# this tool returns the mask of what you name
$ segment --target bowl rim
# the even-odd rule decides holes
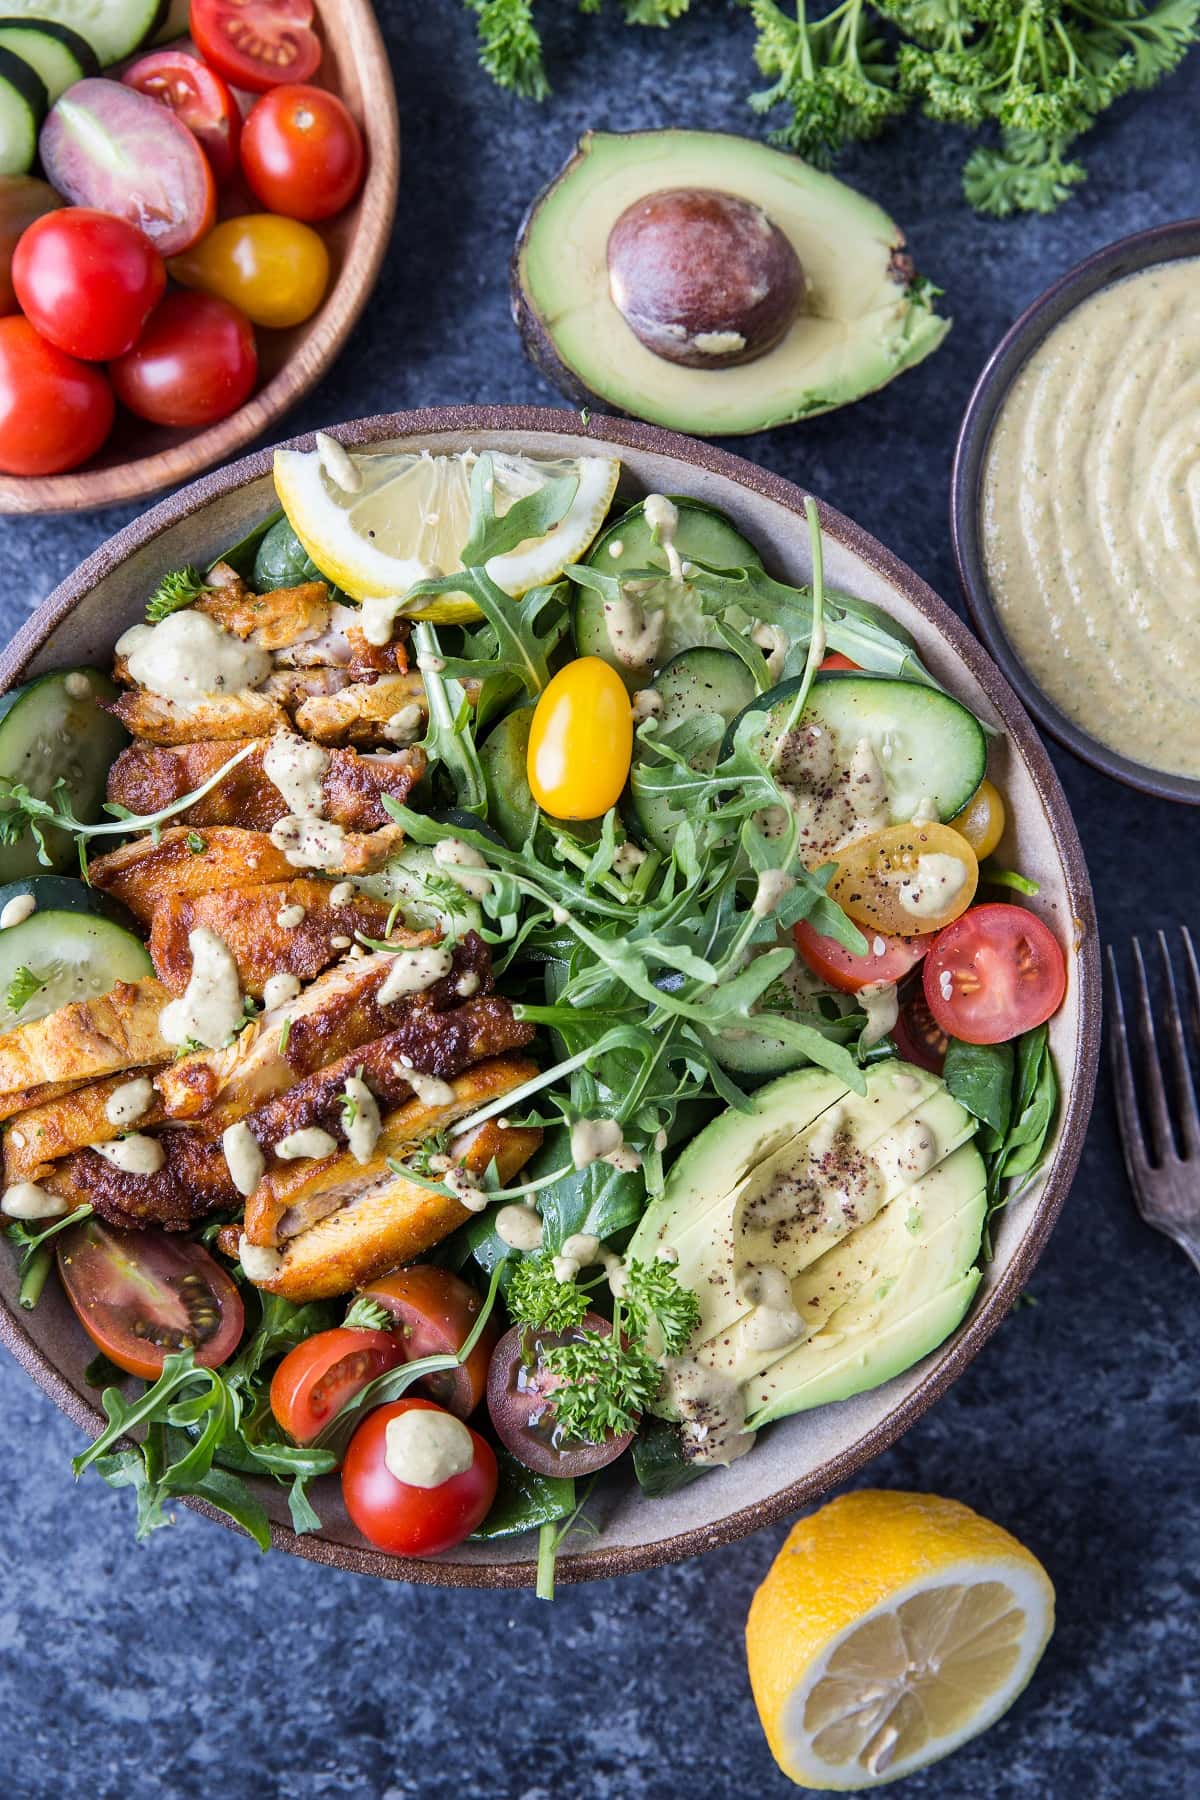
[[[1200,805],[1200,779],[1158,770],[1121,754],[1065,715],[1040,688],[1017,655],[1003,629],[987,582],[979,534],[980,484],[990,435],[1013,383],[1028,358],[1060,321],[1092,294],[1159,263],[1200,256],[1200,216],[1156,225],[1110,242],[1067,269],[1026,307],[993,349],[975,383],[960,424],[952,467],[950,509],[951,537],[960,587],[975,629],[1012,688],[1044,728],[1075,755],[1108,776],[1145,793],[1186,804]]]
[[[368,148],[367,176],[356,202],[355,254],[345,254],[340,271],[314,318],[312,328],[281,368],[234,412],[173,445],[99,468],[84,467],[46,476],[0,475],[0,516],[54,515],[134,503],[190,480],[252,443],[304,398],[337,360],[372,294],[391,241],[397,202],[400,168],[399,115],[389,56],[371,0],[340,0],[337,10],[351,45],[362,92],[363,129]],[[356,242],[363,219],[373,228],[366,248]]]
[[[1012,689],[969,630],[923,580],[855,522],[818,499],[821,527],[903,593],[942,636],[980,683],[1031,774],[1054,834],[1078,936],[1079,1029],[1074,1067],[1065,1078],[1061,1129],[1054,1157],[1025,1235],[1000,1279],[952,1339],[944,1355],[909,1394],[868,1432],[807,1475],[710,1525],[686,1530],[645,1545],[596,1549],[561,1558],[557,1578],[565,1584],[659,1567],[734,1541],[799,1509],[849,1478],[892,1443],[949,1387],[1003,1321],[1042,1252],[1076,1172],[1090,1115],[1100,1047],[1100,955],[1090,880],[1067,800],[1046,750]],[[805,489],[724,449],[640,422],[551,408],[481,405],[423,409],[375,416],[329,427],[347,445],[456,432],[574,435],[585,454],[589,439],[683,460],[804,516]],[[273,450],[267,447],[198,479],[116,533],[58,586],[0,652],[0,693],[20,678],[26,665],[96,583],[162,532],[271,470]],[[271,1524],[272,1546],[319,1563],[366,1575],[444,1587],[514,1588],[534,1585],[537,1562],[461,1565],[398,1557]],[[98,1410],[87,1404],[27,1333],[19,1315],[0,1302],[0,1341],[69,1418],[91,1438],[107,1423]],[[234,1531],[242,1529],[204,1502],[188,1498],[184,1504]],[[315,436],[307,432],[278,447],[311,451]]]

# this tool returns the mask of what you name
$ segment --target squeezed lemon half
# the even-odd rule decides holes
[[[475,452],[433,456],[427,452],[342,452],[336,457],[335,480],[320,452],[276,451],[274,473],[278,498],[293,529],[317,566],[353,599],[400,596],[434,570],[447,575],[461,568],[461,550],[468,537],[471,474],[477,460]],[[566,515],[544,536],[528,540],[487,562],[488,573],[500,589],[514,597],[560,576],[566,566],[583,558],[604,521],[620,474],[617,459],[590,456],[538,459],[493,451],[494,503],[497,515],[552,480],[571,475],[579,485]],[[414,608],[409,616],[452,624],[480,616],[468,596],[447,594]]]
[[[753,1600],[746,1625],[751,1688],[770,1747],[784,1773],[800,1786],[846,1791],[883,1785],[939,1759],[993,1723],[1023,1691],[1054,1629],[1054,1589],[1041,1563],[1009,1533],[957,1502],[926,1495],[866,1490],[839,1498],[794,1527]]]

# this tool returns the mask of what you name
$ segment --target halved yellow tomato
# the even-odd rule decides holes
[[[979,860],[983,860],[995,850],[1004,832],[1006,821],[1006,809],[1001,794],[991,781],[985,778],[967,804],[949,823],[968,841]]]
[[[590,820],[601,816],[618,800],[629,773],[633,740],[632,714],[629,696],[618,673],[599,657],[587,656],[573,660],[555,675],[539,698],[530,727],[527,757],[527,774],[532,795],[540,808],[551,816],[562,820]]]
[[[835,853],[839,867],[828,891],[858,925],[883,933],[913,936],[935,932],[962,914],[972,902],[978,882],[978,863],[974,850],[962,833],[938,822],[893,825],[861,837]]]

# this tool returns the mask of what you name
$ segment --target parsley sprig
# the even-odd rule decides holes
[[[189,608],[205,593],[210,591],[209,585],[194,566],[187,565],[163,574],[147,604],[145,617],[148,624],[156,625],[175,612]]]

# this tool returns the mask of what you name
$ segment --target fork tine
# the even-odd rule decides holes
[[[1127,1170],[1139,1211],[1142,1205],[1140,1182],[1149,1173],[1149,1162],[1140,1122],[1122,998],[1114,953],[1110,944],[1106,953],[1108,1000],[1110,1019],[1109,1037],[1110,1055],[1120,1130],[1119,1134]]]
[[[1157,935],[1166,991],[1166,1028],[1178,1105],[1179,1123],[1178,1127],[1185,1157],[1195,1157],[1200,1149],[1200,1117],[1191,1071],[1183,1021],[1180,1009],[1173,967],[1165,933],[1160,930]],[[1190,953],[1192,978],[1200,989],[1200,971],[1196,969],[1195,956],[1187,931],[1183,928],[1185,951]]]
[[[1135,999],[1137,1034],[1141,1055],[1143,1084],[1150,1130],[1151,1149],[1155,1166],[1160,1166],[1174,1157],[1175,1149],[1161,1061],[1158,1049],[1148,980],[1140,940],[1135,935],[1132,940],[1136,990]]]

